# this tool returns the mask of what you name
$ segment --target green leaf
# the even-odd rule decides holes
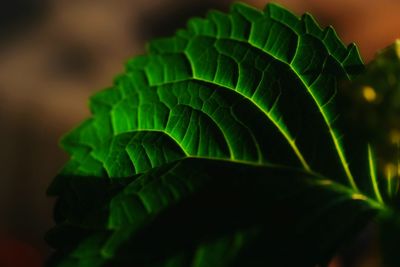
[[[109,228],[112,232],[97,231],[78,246],[60,266],[104,266],[153,266],[178,257],[180,263],[171,266],[244,266],[250,266],[261,266],[268,262],[286,264],[302,263],[307,267],[319,262],[326,262],[341,242],[382,209],[380,204],[328,179],[313,175],[307,172],[272,166],[255,166],[227,161],[204,159],[185,159],[150,171],[137,177],[122,191],[115,196],[109,206],[110,221]],[[71,177],[70,183],[81,185],[81,177]],[[346,217],[346,223],[337,225],[337,217]],[[289,251],[293,255],[288,258],[284,255]],[[64,235],[65,240],[69,241],[72,237]],[[98,264],[100,258],[105,262]]]
[[[72,157],[49,188],[49,195],[59,196],[55,214],[57,226],[46,238],[57,251],[50,264],[56,266],[211,266],[276,266],[325,264],[346,239],[352,238],[377,212],[387,212],[386,203],[393,200],[379,188],[387,185],[377,175],[373,151],[366,142],[349,135],[336,109],[338,81],[354,77],[363,67],[355,45],[344,46],[332,28],[322,29],[308,13],[299,18],[278,5],[270,4],[262,11],[236,3],[228,14],[212,10],[205,19],[195,18],[189,21],[187,29],[179,30],[174,37],[153,41],[148,45],[148,54],[129,60],[125,73],[117,77],[113,87],[91,97],[90,106],[93,116],[63,138],[62,146]]]

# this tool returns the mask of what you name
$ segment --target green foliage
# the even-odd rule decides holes
[[[347,83],[342,87],[343,99],[347,101],[343,104],[345,108],[343,112],[346,120],[357,131],[363,134],[376,148],[383,174],[393,176],[397,175],[396,167],[399,156],[400,130],[400,120],[398,119],[400,115],[400,83],[398,77],[400,70],[400,40],[397,40],[395,43],[381,51],[379,51],[375,59],[367,65],[366,71],[351,82]]]
[[[48,265],[55,266],[197,266],[313,266],[326,263],[342,244],[353,237],[372,219],[382,214],[391,214],[396,198],[380,188],[387,188],[387,180],[378,178],[373,150],[364,139],[355,138],[337,112],[337,85],[340,80],[351,78],[364,68],[355,45],[344,46],[332,28],[321,29],[312,17],[306,14],[299,18],[277,5],[269,4],[263,12],[241,4],[234,4],[229,14],[213,11],[204,19],[195,18],[189,21],[187,29],[178,31],[175,36],[150,43],[147,54],[128,61],[126,72],[116,79],[113,87],[91,97],[90,106],[93,116],[63,138],[62,146],[72,157],[49,188],[49,194],[58,197],[55,213],[56,227],[49,232],[46,240],[57,250]]]
[[[389,196],[395,198],[398,193],[399,187],[399,178],[400,170],[399,166],[400,152],[400,120],[398,119],[400,115],[400,84],[398,79],[398,75],[400,71],[400,40],[397,40],[395,43],[377,53],[376,58],[366,66],[366,70],[352,81],[345,82],[340,91],[342,103],[342,109],[343,119],[348,125],[349,131],[357,132],[359,136],[369,140],[372,146],[376,149],[377,165],[377,170],[382,177],[386,177],[388,181],[386,191]],[[392,248],[396,246],[395,240],[399,240],[399,219],[394,216],[387,218],[377,226],[382,240],[381,244],[385,260],[385,266],[400,266],[400,261],[397,252]],[[391,204],[398,208],[398,200]]]

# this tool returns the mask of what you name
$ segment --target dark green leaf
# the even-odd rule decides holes
[[[373,151],[364,140],[351,137],[336,110],[338,81],[354,77],[363,67],[355,45],[344,46],[332,28],[322,29],[308,13],[300,18],[272,3],[262,12],[242,4],[234,4],[229,14],[211,11],[205,19],[195,18],[189,21],[187,29],[179,30],[174,37],[154,41],[149,44],[147,55],[137,57],[129,61],[125,73],[116,78],[114,86],[93,96],[90,105],[93,116],[63,138],[62,145],[72,158],[49,188],[49,193],[59,197],[56,212],[57,227],[46,238],[58,251],[50,264],[56,266],[211,266],[313,266],[326,263],[344,241],[352,237],[378,212],[387,213],[386,201],[390,201],[390,196],[382,193],[380,188],[385,181],[378,179]]]

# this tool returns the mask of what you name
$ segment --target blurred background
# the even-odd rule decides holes
[[[171,35],[178,28],[184,26],[187,18],[195,15],[203,16],[209,8],[227,10],[231,0],[161,0],[157,1],[139,0],[11,0],[1,2],[0,9],[0,266],[7,266],[5,262],[14,260],[13,266],[39,266],[49,252],[43,240],[44,233],[52,224],[52,199],[46,198],[45,189],[68,157],[56,146],[60,136],[90,114],[87,108],[88,97],[94,92],[111,85],[114,76],[123,70],[123,64],[128,58],[144,52],[146,41],[153,38]],[[376,51],[392,43],[400,34],[400,2],[396,0],[338,0],[331,1],[309,0],[276,0],[298,14],[308,11],[312,13],[322,25],[333,25],[345,43],[356,42],[366,63],[373,57]],[[352,266],[379,266],[374,250],[366,249],[369,259],[358,260]],[[261,8],[266,4],[265,0],[247,0],[247,2]],[[336,260],[331,266],[340,266],[340,261]],[[17,255],[27,255],[28,262]]]

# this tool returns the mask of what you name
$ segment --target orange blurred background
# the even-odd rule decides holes
[[[46,187],[68,157],[56,146],[60,136],[89,115],[86,105],[90,94],[112,84],[113,77],[123,70],[123,64],[128,58],[143,52],[147,39],[170,35],[179,27],[183,27],[189,16],[203,16],[209,8],[227,10],[231,0],[161,0],[157,1],[135,0],[56,0],[18,0],[14,1],[4,1],[0,9],[0,155],[0,240],[12,240],[16,251],[25,251],[26,255],[41,255],[42,259],[50,252],[43,240],[44,233],[52,224],[51,216],[53,201],[45,196]],[[310,0],[275,0],[299,14],[309,10],[322,25],[333,25],[345,43],[356,42],[365,61],[369,61],[376,51],[392,43],[400,34],[400,2],[396,0],[338,0],[332,1]],[[370,259],[353,266],[380,266]],[[247,0],[247,2],[262,8],[267,1]]]

